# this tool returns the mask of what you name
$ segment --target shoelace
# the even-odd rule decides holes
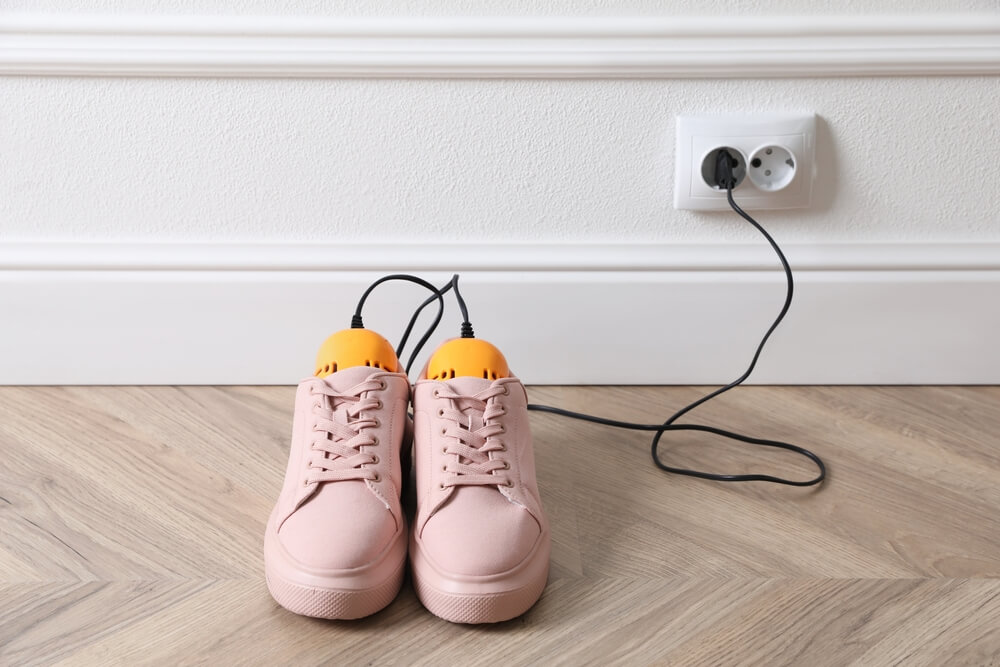
[[[444,448],[445,455],[454,455],[444,466],[444,472],[449,473],[441,483],[442,488],[464,485],[492,485],[509,487],[513,485],[509,477],[500,471],[509,470],[510,466],[506,460],[490,458],[490,452],[505,452],[508,447],[497,437],[505,432],[503,424],[494,421],[506,414],[504,407],[489,400],[508,391],[505,386],[494,386],[472,396],[458,394],[446,387],[435,389],[435,397],[451,399],[453,407],[439,410],[438,416],[452,422],[441,431],[450,440]]]
[[[326,406],[316,406],[312,409],[316,419],[313,429],[314,441],[310,444],[313,454],[308,463],[309,470],[305,484],[333,481],[352,480],[366,480],[379,481],[380,477],[376,469],[361,467],[380,462],[377,455],[359,450],[360,446],[378,445],[378,438],[364,432],[364,428],[379,427],[380,423],[377,417],[362,414],[382,407],[381,399],[369,397],[362,400],[361,395],[367,391],[386,389],[383,380],[367,380],[344,392],[337,392],[324,383],[315,383],[310,391],[327,397]],[[338,422],[338,416],[344,420]]]

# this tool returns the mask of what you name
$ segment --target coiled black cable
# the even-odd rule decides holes
[[[734,381],[681,408],[661,424],[644,424],[616,420],[541,404],[528,404],[527,409],[618,428],[652,432],[651,455],[655,465],[666,472],[714,481],[733,482],[760,481],[791,486],[806,487],[820,484],[825,480],[827,472],[825,464],[819,456],[805,448],[786,442],[749,436],[702,424],[676,423],[679,418],[712,399],[742,384],[751,375],[770,336],[783,320],[791,305],[794,292],[794,281],[791,268],[783,252],[770,234],[735,202],[732,191],[736,184],[734,169],[737,161],[725,149],[718,151],[714,177],[719,187],[726,189],[728,202],[731,208],[762,234],[778,257],[786,278],[786,296],[780,311],[761,339],[746,370]],[[708,433],[748,444],[787,450],[809,459],[818,468],[818,474],[812,479],[801,481],[763,474],[729,474],[705,472],[667,465],[660,455],[659,448],[663,434],[669,431],[694,431]],[[444,304],[443,296],[450,290],[454,291],[463,319],[461,330],[461,337],[474,337],[466,303],[458,287],[459,276],[455,274],[449,282],[439,289],[421,278],[405,274],[394,274],[380,279],[370,286],[360,300],[352,321],[352,327],[363,327],[361,313],[365,300],[376,286],[388,280],[405,280],[419,284],[434,292],[413,313],[396,350],[397,358],[401,355],[417,320],[425,307],[437,300],[439,309],[432,323],[412,351],[405,369],[408,374],[417,355],[439,324],[443,316]]]
[[[529,410],[551,413],[561,416],[624,429],[655,432],[651,444],[651,456],[656,466],[666,472],[716,481],[731,482],[761,481],[779,484],[804,487],[820,484],[826,478],[826,466],[820,457],[807,449],[787,442],[753,437],[709,426],[697,424],[676,424],[679,418],[703,404],[743,383],[752,373],[767,341],[786,315],[791,305],[794,291],[794,281],[792,271],[785,255],[771,235],[735,202],[732,191],[736,184],[733,170],[737,161],[724,149],[718,152],[715,174],[718,185],[726,189],[728,202],[731,208],[762,234],[778,257],[786,278],[786,296],[780,311],[760,341],[748,367],[737,379],[724,386],[681,408],[661,424],[643,424],[614,420],[540,404],[528,404]],[[660,456],[659,448],[663,434],[669,431],[696,431],[709,433],[744,443],[787,450],[805,457],[815,464],[818,470],[817,476],[809,480],[801,481],[763,474],[727,474],[706,472],[670,466]]]

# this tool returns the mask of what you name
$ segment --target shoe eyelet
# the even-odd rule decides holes
[[[443,435],[447,435],[447,428],[445,427],[441,429],[441,434]]]
[[[505,461],[502,463],[504,464],[503,467],[504,470],[509,470],[511,466],[510,466],[509,462]]]
[[[383,403],[381,399],[377,399],[376,406],[375,404],[374,409],[382,409],[383,407]]]
[[[303,481],[303,486],[306,487],[309,485],[309,481],[310,480],[306,479],[304,480]]]
[[[513,481],[508,479],[504,485],[506,488],[512,488],[514,485]]]
[[[374,478],[370,481],[376,482],[376,483],[381,481],[381,477],[380,474],[376,473]]]
[[[441,467],[443,472],[448,472],[447,466],[446,465]]]
[[[387,389],[387,384],[385,380],[380,380],[379,383],[379,390],[383,390],[383,391]]]
[[[439,417],[443,417],[444,415],[444,411],[443,409],[439,409],[438,411],[438,415]]]
[[[376,454],[375,456],[374,454],[373,459],[371,462],[372,465],[378,464],[380,461],[379,457]]]
[[[507,450],[507,447],[505,443],[501,442],[500,444],[499,442],[499,451],[504,452],[508,451]]]
[[[436,399],[440,399],[440,392],[437,388],[432,391],[432,397]]]
[[[440,489],[445,489],[445,485],[442,483],[440,483],[439,486]]]
[[[509,395],[509,386],[508,384],[504,384],[503,387],[503,395]]]
[[[506,430],[504,425],[502,424],[500,424],[500,429],[499,433],[501,434],[506,433]]]
[[[447,447],[442,447],[442,453],[443,453],[447,455],[448,454],[448,450]]]
[[[372,442],[370,446],[378,446],[380,443],[379,439],[376,435],[372,437]]]
[[[382,424],[381,423],[380,419],[376,417],[374,420],[374,424],[373,428],[380,428]]]

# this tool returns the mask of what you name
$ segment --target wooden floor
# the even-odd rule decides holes
[[[541,601],[525,617],[493,627],[454,626],[423,611],[408,582],[395,603],[371,618],[355,622],[326,622],[290,615],[270,600],[262,577],[262,530],[284,473],[293,389],[269,387],[0,388],[0,663],[145,664],[564,664],[1000,665],[1000,388],[742,388],[695,414],[708,423],[804,444],[828,461],[831,477],[822,489],[798,489],[758,483],[729,485],[667,475],[650,464],[647,436],[532,414],[539,482],[554,534],[551,577]],[[586,410],[601,402],[609,416],[653,422],[700,394],[697,388],[537,388],[530,389],[531,400]],[[777,469],[806,478],[814,471],[788,455],[707,440],[704,434],[668,434],[663,451],[677,464],[731,472]]]

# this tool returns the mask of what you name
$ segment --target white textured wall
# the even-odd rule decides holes
[[[671,208],[674,117],[683,112],[813,110],[822,118],[817,151],[821,181],[811,210],[765,214],[782,241],[940,240],[955,241],[1000,240],[993,173],[1000,144],[993,100],[1000,99],[1000,77],[779,80],[303,80],[59,78],[2,77],[0,83],[0,238],[7,240],[523,240],[756,240],[751,230],[731,215],[678,212]],[[107,0],[5,0],[4,11],[53,11],[335,14],[715,14],[814,13],[820,4],[793,0],[772,3],[708,1],[551,2],[502,0],[472,4],[443,0],[395,3],[222,1],[218,2]],[[867,0],[838,4],[838,13],[996,10],[996,0],[951,2]]]
[[[545,81],[254,80],[45,78],[0,78],[0,231],[5,239],[236,239],[245,240],[586,239],[733,240],[754,237],[735,217],[673,211],[671,201],[674,117],[679,112],[797,108],[816,111],[822,118],[818,146],[821,185],[812,210],[767,213],[767,219],[784,240],[1000,240],[994,156],[1000,154],[1000,129],[991,100],[1000,99],[999,78],[769,80]]]

